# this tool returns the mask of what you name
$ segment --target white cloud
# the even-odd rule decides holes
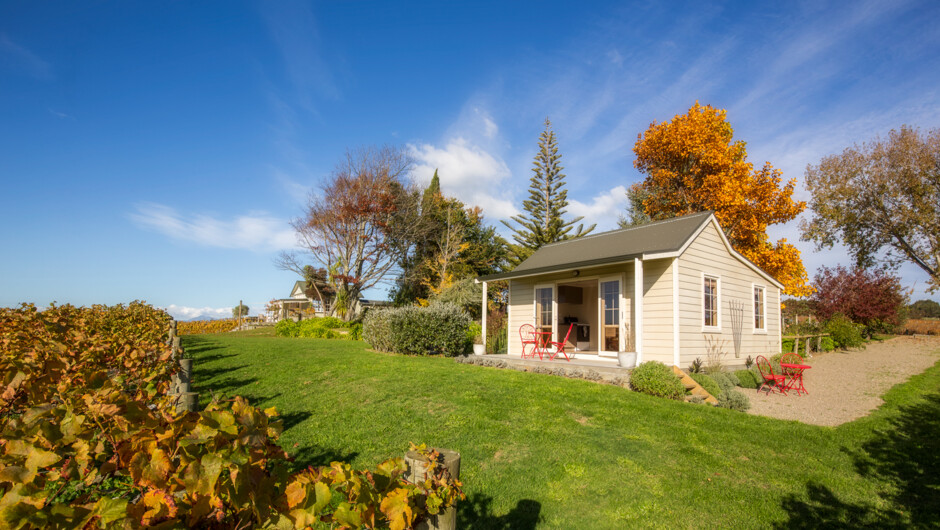
[[[204,307],[199,308],[183,306],[179,306],[172,304],[164,308],[174,319],[181,321],[189,320],[196,317],[225,318],[231,318],[234,307],[224,307],[220,308]]]
[[[44,80],[52,80],[54,76],[52,65],[28,49],[14,42],[4,33],[0,33],[0,60],[26,72],[31,76],[37,79]]]
[[[273,251],[294,248],[296,244],[295,233],[286,220],[269,216],[263,213],[256,213],[237,217],[231,220],[222,220],[199,214],[185,217],[172,208],[164,205],[149,203],[136,205],[137,213],[128,215],[138,226],[156,231],[177,240],[187,241],[206,246],[257,251]]]
[[[408,147],[417,162],[414,174],[417,181],[424,186],[428,183],[437,168],[443,194],[454,196],[466,204],[480,206],[488,216],[494,219],[506,219],[518,213],[510,196],[507,196],[507,181],[511,175],[511,171],[502,159],[469,142],[461,137],[451,140],[443,149],[430,144],[409,145]]]
[[[569,204],[567,209],[568,215],[572,218],[582,216],[585,218],[581,221],[586,226],[597,223],[597,232],[616,228],[619,217],[624,213],[626,205],[626,186],[619,185],[607,191],[594,197],[589,204],[569,198]]]

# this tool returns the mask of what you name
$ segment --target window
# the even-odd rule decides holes
[[[703,276],[703,326],[710,328],[715,328],[719,327],[719,282],[718,278],[709,276]]]
[[[756,286],[754,288],[754,330],[766,330],[765,309],[765,291],[764,287]]]

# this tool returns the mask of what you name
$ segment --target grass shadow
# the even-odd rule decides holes
[[[541,503],[530,499],[519,500],[514,508],[502,516],[493,515],[491,506],[494,498],[482,493],[477,493],[468,496],[465,500],[458,502],[457,506],[458,514],[458,527],[470,530],[533,530],[542,521],[541,510]]]
[[[806,495],[791,495],[784,499],[782,506],[790,518],[786,521],[778,524],[777,528],[810,528],[856,526],[867,525],[885,528],[940,527],[940,449],[940,394],[929,394],[916,403],[899,408],[898,414],[888,420],[889,425],[874,432],[872,437],[857,449],[849,452],[853,456],[855,467],[861,477],[890,485],[881,495],[881,499],[892,506],[886,510],[867,503],[855,504],[843,502],[828,488],[816,482],[806,484]]]
[[[297,448],[294,450],[289,451],[294,462],[294,470],[300,470],[309,467],[328,466],[333,461],[349,462],[358,456],[359,452],[345,452],[339,449],[325,447],[315,444]]]

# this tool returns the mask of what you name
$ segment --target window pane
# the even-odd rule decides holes
[[[704,325],[714,327],[718,325],[717,288],[717,278],[705,277],[703,283],[703,297],[704,305],[703,309]]]
[[[755,321],[754,323],[755,329],[765,329],[764,304],[764,289],[759,287],[755,287],[754,292],[754,309]]]
[[[604,318],[604,325],[614,326],[618,325],[619,313],[619,283],[615,281],[611,282],[602,282],[601,287],[602,297],[604,306],[603,310]]]

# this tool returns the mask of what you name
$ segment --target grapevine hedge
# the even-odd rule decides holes
[[[200,527],[211,528],[262,527],[299,528],[311,525],[407,528],[462,499],[460,483],[432,465],[428,480],[417,485],[403,480],[405,468],[402,458],[385,461],[374,470],[358,471],[343,462],[290,475],[290,458],[276,443],[281,427],[273,409],[259,411],[241,398],[211,404],[201,412],[176,414],[165,394],[176,366],[168,342],[169,315],[137,301],[125,306],[80,308],[56,305],[40,311],[30,304],[0,312],[0,528]]]

